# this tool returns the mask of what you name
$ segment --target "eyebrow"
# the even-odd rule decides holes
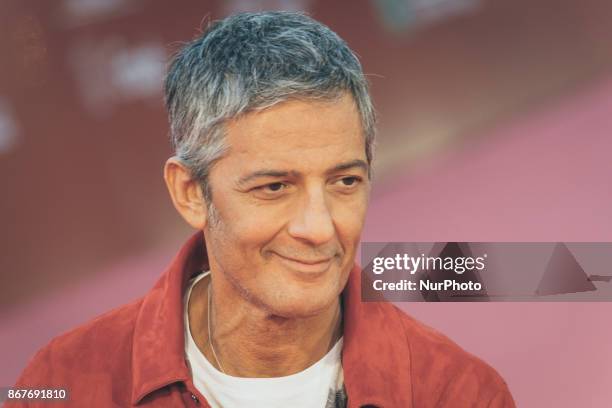
[[[363,160],[359,159],[355,159],[355,160],[340,164],[325,172],[327,173],[327,174],[350,169],[355,168],[359,168],[366,172],[368,171],[369,167],[367,163]]]
[[[288,171],[269,169],[261,169],[263,170],[258,170],[240,178],[237,183],[239,185],[243,185],[248,182],[258,178],[269,177],[286,177],[290,175],[294,177],[298,177],[302,174],[296,171]],[[330,174],[354,168],[359,168],[366,172],[368,171],[369,166],[364,160],[358,159],[339,164],[325,171],[325,174]]]

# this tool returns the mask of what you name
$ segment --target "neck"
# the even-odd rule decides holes
[[[248,302],[245,298],[228,290],[227,283],[220,279],[212,281],[212,294],[210,315],[211,321],[212,348],[208,334],[208,288],[211,283],[210,276],[203,279],[193,288],[188,307],[191,332],[196,344],[211,364],[220,369],[213,354],[212,346],[225,374],[241,377],[278,377],[294,374],[307,368],[323,357],[333,346],[342,335],[342,316],[339,298],[328,307],[315,316],[291,318],[277,316]]]

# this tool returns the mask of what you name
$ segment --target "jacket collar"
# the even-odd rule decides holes
[[[360,270],[356,265],[351,272],[348,283],[343,293],[343,318],[344,336],[342,357],[345,382],[350,407],[358,407],[368,404],[381,407],[412,407],[410,387],[410,354],[399,313],[391,304],[361,302]],[[190,375],[185,359],[184,345],[183,296],[190,278],[208,267],[203,233],[199,232],[192,236],[182,248],[150,292],[145,296],[135,325],[132,358],[132,403],[137,404],[148,394],[175,382],[188,382]]]
[[[357,264],[351,272],[347,285],[343,292],[343,336],[344,336],[342,361],[349,408],[367,406],[412,408],[411,355],[400,311],[389,302],[362,302],[361,297],[362,274]]]
[[[199,232],[193,235],[181,249],[168,268],[149,293],[145,296],[135,325],[132,356],[132,403],[136,404],[149,394],[172,383],[188,381],[190,374],[185,359],[183,311],[183,294],[190,278],[208,266],[205,252],[203,233]]]

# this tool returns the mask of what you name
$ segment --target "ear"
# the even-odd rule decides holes
[[[186,222],[195,229],[202,230],[206,227],[208,217],[206,204],[203,195],[202,189],[199,181],[192,178],[191,172],[182,162],[175,157],[172,157],[166,161],[164,168],[164,178],[170,195],[175,208]]]

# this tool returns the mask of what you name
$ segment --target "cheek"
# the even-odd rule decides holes
[[[219,229],[226,235],[226,239],[232,241],[237,245],[248,245],[249,242],[259,242],[271,233],[269,231],[275,220],[274,216],[274,211],[270,211],[264,206],[258,205],[250,200],[249,197],[242,195],[228,189],[219,188],[218,194],[213,189],[213,202],[217,210],[222,224]]]
[[[223,240],[227,245],[227,249],[235,252],[254,251],[258,251],[268,243],[274,239],[283,228],[285,216],[282,209],[252,206],[235,206],[229,211],[225,211],[221,217],[222,221],[218,233],[223,236]]]
[[[348,238],[359,239],[360,234],[364,224],[367,210],[367,196],[364,196],[349,200],[337,202],[334,206],[334,210],[333,217],[337,228],[342,236],[346,236]]]

